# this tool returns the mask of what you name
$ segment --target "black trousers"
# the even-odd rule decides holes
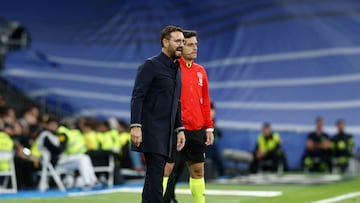
[[[166,157],[158,154],[148,153],[144,153],[146,164],[146,173],[144,185],[142,195],[142,203],[162,203],[163,201],[163,191],[162,184],[166,159]]]
[[[184,157],[181,152],[177,152],[176,150],[176,156],[173,157],[174,165],[174,167],[169,177],[166,190],[164,196],[164,203],[170,203],[172,199],[173,200],[176,199],[175,196],[175,186],[183,172],[186,165],[186,162]]]

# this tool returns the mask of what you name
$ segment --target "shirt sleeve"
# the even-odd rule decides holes
[[[149,60],[148,59],[145,63],[139,66],[136,77],[132,94],[131,105],[131,125],[133,126],[137,126],[141,127],[141,121],[143,105],[143,102],[147,92],[148,91],[152,81],[155,76],[155,69],[153,68],[153,64],[154,63]]]
[[[204,79],[203,77],[204,82],[203,89],[202,93],[203,93],[202,97],[203,101],[202,110],[204,116],[205,122],[205,128],[213,128],[213,122],[210,115],[210,108],[211,110],[210,103],[210,97],[208,84],[208,80],[206,72],[203,67],[203,73]]]

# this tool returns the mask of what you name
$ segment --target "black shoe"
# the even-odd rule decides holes
[[[179,202],[175,199],[171,199],[170,202],[171,203],[177,203]]]

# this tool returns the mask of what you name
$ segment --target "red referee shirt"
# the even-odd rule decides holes
[[[204,68],[200,65],[192,62],[188,68],[184,59],[180,58],[180,63],[182,78],[181,106],[182,110],[182,118],[185,129],[190,130],[199,130],[205,128],[213,128],[213,122],[210,116],[210,99],[208,87],[208,81],[206,72]]]

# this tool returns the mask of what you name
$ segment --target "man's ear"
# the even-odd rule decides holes
[[[162,41],[164,47],[167,48],[169,45],[169,40],[165,38],[163,38]]]

